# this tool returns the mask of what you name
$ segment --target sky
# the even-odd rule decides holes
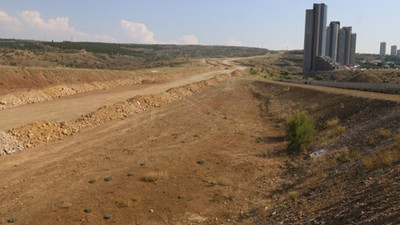
[[[305,0],[79,0],[66,1],[56,0],[0,0],[0,38],[32,39],[36,40],[110,42],[126,43],[223,45],[259,47],[275,50],[290,50],[303,49],[305,20],[305,10],[313,8],[313,3],[324,3],[328,5],[328,21],[340,21],[342,26],[353,26],[353,32],[357,34],[357,53],[379,53],[379,42],[386,41],[388,50],[392,44],[400,46],[400,0],[328,0],[321,2]]]

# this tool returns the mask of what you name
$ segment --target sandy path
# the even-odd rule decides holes
[[[0,111],[0,130],[7,130],[21,126],[25,124],[41,120],[56,122],[67,121],[73,119],[91,112],[102,106],[107,105],[133,97],[137,95],[155,94],[163,92],[171,88],[181,86],[198,81],[205,80],[218,75],[226,73],[230,73],[234,70],[220,70],[218,71],[203,73],[185,77],[170,82],[159,84],[154,84],[141,89],[136,85],[131,86],[131,88],[122,88],[111,91],[107,91],[94,93],[89,93],[70,96],[50,101],[33,104],[11,109]]]

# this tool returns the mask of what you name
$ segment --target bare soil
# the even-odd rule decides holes
[[[0,157],[0,224],[6,224],[8,220],[16,220],[15,224],[391,224],[399,223],[399,158],[394,158],[390,167],[366,169],[362,162],[363,157],[392,144],[400,124],[398,114],[400,107],[396,97],[389,95],[373,95],[363,92],[263,81],[250,76],[241,77],[241,72],[225,69],[229,62],[219,62],[214,65],[221,68],[220,72],[193,74],[167,83],[145,84],[147,88],[134,92],[128,87],[117,90],[84,93],[1,111],[1,125],[6,132],[1,134],[3,139],[24,144],[26,148],[13,154]],[[301,155],[288,155],[285,150],[286,121],[297,110],[307,111],[316,119],[318,132],[308,152]],[[328,158],[312,159],[308,153],[325,149],[342,154],[339,150],[345,147],[360,154],[347,161],[339,162],[336,155],[327,154]],[[326,121],[337,117],[346,131],[328,139]],[[387,137],[378,139],[380,127],[392,131]],[[13,119],[17,125],[2,125]],[[378,140],[372,144],[367,140],[372,137]],[[22,114],[17,114],[15,110],[21,110]],[[54,113],[46,110],[57,109]],[[103,97],[109,95],[112,100]]]

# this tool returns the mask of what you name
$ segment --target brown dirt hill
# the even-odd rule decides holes
[[[354,82],[371,83],[381,83],[383,82],[382,79],[377,76],[373,74],[363,73],[362,73],[355,76],[350,79],[349,78],[349,82]]]
[[[398,200],[400,198],[399,179],[400,146],[398,129],[400,128],[400,102],[337,94],[281,84],[261,82],[255,82],[253,87],[254,95],[263,100],[262,111],[273,121],[280,121],[281,126],[285,127],[286,121],[298,110],[309,112],[315,119],[317,126],[317,132],[314,142],[308,151],[319,153],[312,157],[310,155],[294,156],[286,165],[286,173],[287,183],[275,192],[280,196],[275,199],[275,206],[265,215],[261,217],[259,224],[398,224],[400,215]]]

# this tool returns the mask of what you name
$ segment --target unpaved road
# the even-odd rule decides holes
[[[281,184],[281,176],[282,156],[273,153],[283,149],[284,143],[280,140],[284,132],[261,114],[259,110],[260,101],[254,97],[248,85],[253,81],[239,78],[231,78],[223,82],[220,87],[208,88],[193,96],[124,119],[85,129],[74,135],[53,143],[49,143],[8,156],[0,157],[0,224],[5,224],[7,218],[15,217],[19,219],[16,224],[39,224],[43,225],[74,224],[244,224],[255,222],[249,215],[256,209],[263,209],[269,205],[271,191]],[[113,177],[109,183],[102,180],[107,176]],[[91,213],[85,213],[84,208],[91,208]],[[111,215],[111,219],[104,219],[104,215]],[[88,183],[92,179],[97,179],[94,184]],[[273,157],[264,157],[265,152]],[[203,163],[196,163],[203,158]]]
[[[0,130],[7,130],[21,126],[35,121],[44,120],[54,122],[68,121],[91,112],[102,106],[107,105],[133,97],[137,95],[154,94],[160,93],[174,87],[182,86],[186,84],[208,79],[224,73],[230,73],[234,70],[218,70],[220,71],[209,72],[188,76],[166,83],[147,85],[135,85],[101,92],[80,94],[66,97],[50,101],[27,105],[20,107],[0,111]]]

